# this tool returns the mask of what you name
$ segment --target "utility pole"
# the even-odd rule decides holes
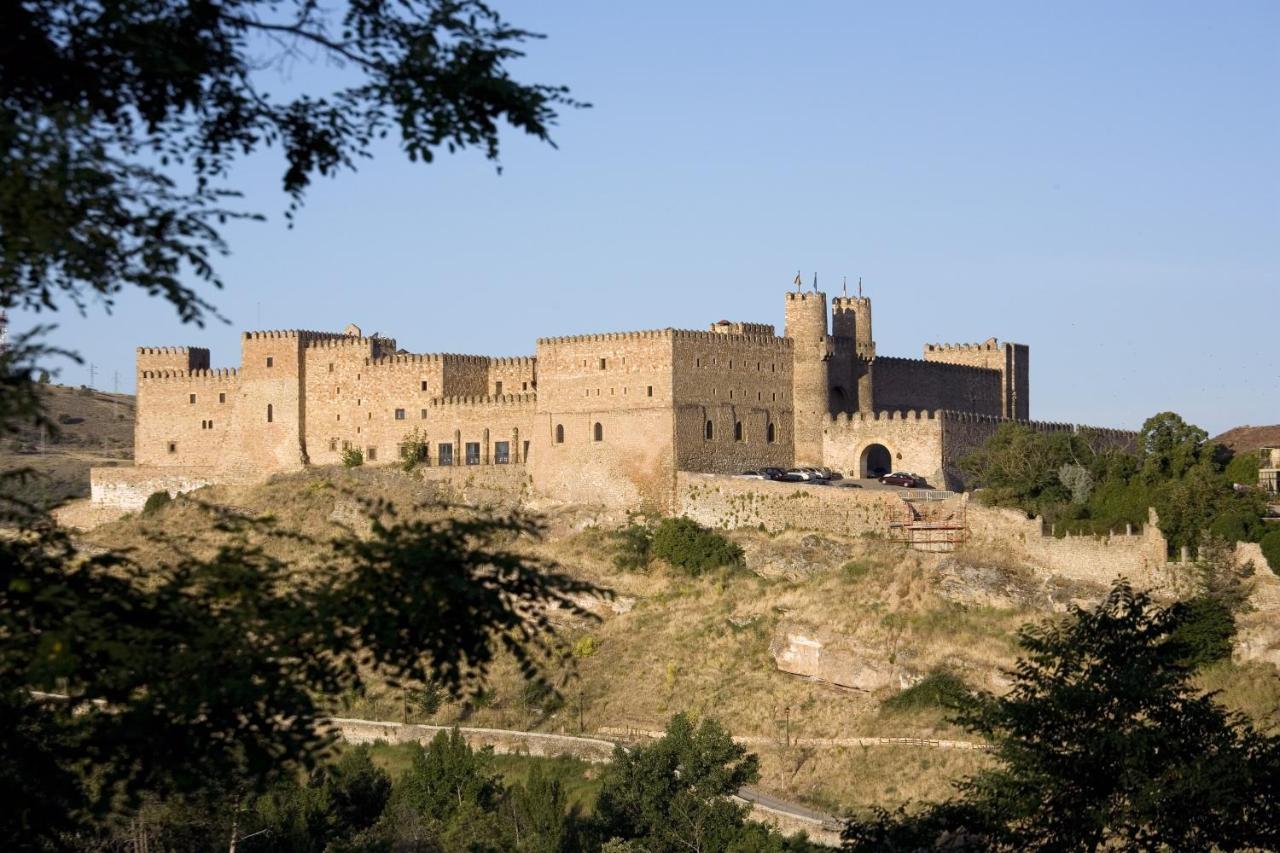
[[[113,408],[113,421],[118,419],[118,369],[113,372],[113,396],[112,400]]]
[[[89,387],[92,388],[95,386],[96,375],[97,371],[95,364],[91,362],[89,366],[90,379],[89,383]]]
[[[785,709],[785,744],[788,749],[790,746],[790,721],[791,709],[789,705]]]

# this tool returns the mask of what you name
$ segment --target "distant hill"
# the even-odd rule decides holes
[[[1280,447],[1280,424],[1268,426],[1242,426],[1233,428],[1217,436],[1212,440],[1228,447],[1236,453],[1254,451],[1264,447]]]
[[[73,498],[88,496],[89,490],[89,467],[118,464],[132,460],[135,407],[135,398],[131,395],[106,393],[85,387],[76,388],[52,384],[41,387],[47,416],[56,424],[56,430],[43,430],[30,423],[20,423],[15,434],[0,439],[0,473],[29,468],[36,475],[21,482],[10,480],[3,483],[4,490],[44,507],[51,507]]]

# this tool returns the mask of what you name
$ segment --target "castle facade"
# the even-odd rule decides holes
[[[1029,422],[1028,346],[990,340],[974,345],[926,345],[921,360],[877,355],[869,297],[828,297],[815,292],[786,292],[783,335],[770,324],[718,321],[704,331],[666,329],[537,339],[535,355],[514,358],[406,352],[388,337],[363,335],[354,325],[341,332],[253,331],[242,334],[240,368],[211,369],[209,350],[189,347],[138,348],[135,469],[95,469],[94,499],[109,500],[113,478],[192,485],[340,463],[348,451],[359,450],[366,465],[398,464],[404,452],[418,453],[425,467],[524,466],[535,493],[568,501],[640,508],[671,508],[677,471],[732,473],[765,466],[826,465],[855,478],[911,469],[938,487],[963,487],[958,461],[1009,419],[1031,423],[1040,430],[1073,430],[1072,425]],[[1102,440],[1131,441],[1132,433],[1096,431]]]

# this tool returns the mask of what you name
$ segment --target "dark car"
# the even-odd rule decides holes
[[[911,488],[918,488],[926,486],[926,481],[922,478],[908,472],[896,472],[880,477],[879,482],[883,484]]]
[[[760,473],[765,475],[773,480],[779,480],[786,472],[784,469],[773,467],[760,468]]]

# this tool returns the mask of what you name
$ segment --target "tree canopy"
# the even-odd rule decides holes
[[[548,142],[559,108],[580,106],[562,86],[520,82],[508,70],[536,34],[509,24],[481,0],[353,0],[333,14],[315,0],[231,0],[225,3],[172,0],[14,0],[0,5],[0,146],[6,167],[0,173],[0,308],[54,309],[62,298],[82,308],[92,297],[106,301],[127,286],[167,299],[184,321],[204,322],[215,309],[189,282],[192,278],[220,286],[213,257],[228,250],[218,228],[229,217],[255,215],[235,207],[234,163],[268,147],[282,153],[281,185],[294,210],[315,178],[354,168],[391,134],[411,160],[431,161],[438,151],[476,147],[497,161],[503,124]],[[340,84],[279,96],[267,87],[263,69],[323,60],[341,67]]]
[[[945,849],[1000,850],[1211,850],[1275,849],[1280,837],[1280,738],[1259,733],[1243,716],[1225,710],[1191,681],[1200,658],[1186,626],[1200,616],[1193,607],[1157,607],[1149,597],[1120,582],[1095,610],[1073,609],[1065,621],[1024,628],[1018,636],[1023,653],[1011,674],[1013,687],[1003,696],[979,693],[960,703],[955,720],[994,745],[995,766],[961,782],[956,799],[915,812],[884,813],[850,823],[845,835],[847,846],[855,850]]]

